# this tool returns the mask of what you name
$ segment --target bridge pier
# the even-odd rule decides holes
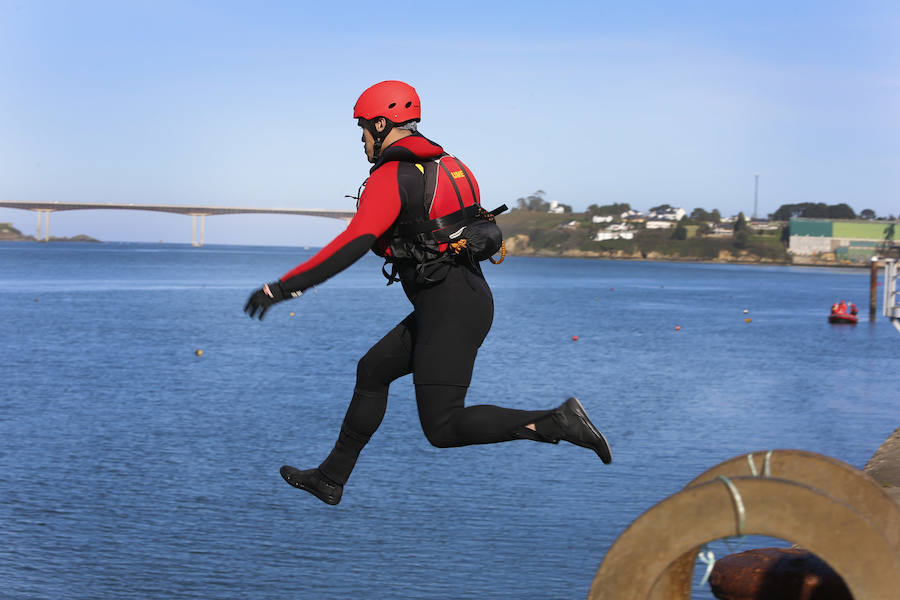
[[[192,247],[202,247],[204,243],[205,223],[204,214],[192,214],[192,239],[191,243]],[[197,238],[197,218],[199,216],[200,229],[199,242]]]
[[[45,241],[45,242],[49,240],[49,227],[50,213],[53,211],[43,210],[37,210],[37,228],[36,241]],[[47,215],[44,219],[45,223],[44,228],[44,232],[42,235],[42,215]]]

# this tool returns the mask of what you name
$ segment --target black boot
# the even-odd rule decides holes
[[[280,473],[287,483],[295,487],[309,492],[327,504],[332,505],[337,505],[340,501],[342,494],[343,486],[332,481],[326,477],[318,469],[300,470],[290,466],[286,465],[281,467]]]
[[[327,457],[318,467],[319,472],[332,482],[341,486],[345,485],[357,461],[361,451],[369,440],[369,437],[354,432],[345,422],[341,427],[340,433],[334,447]]]
[[[572,397],[552,412],[551,416],[536,423],[537,433],[551,441],[564,440],[579,446],[594,450],[604,464],[609,464],[612,460],[611,450],[607,441],[603,435],[591,422],[583,406],[578,399]]]

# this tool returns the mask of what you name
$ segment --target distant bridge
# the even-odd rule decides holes
[[[204,242],[204,217],[209,215],[238,214],[304,215],[349,220],[354,216],[355,211],[341,210],[265,208],[247,207],[221,207],[190,205],[177,205],[117,203],[45,202],[16,202],[0,201],[0,208],[11,208],[35,211],[38,217],[37,226],[37,240],[42,241],[49,241],[49,223],[50,213],[58,211],[83,210],[136,210],[173,213],[192,216],[192,246],[202,246]],[[199,240],[197,224],[199,216]],[[42,232],[42,219],[45,225]]]

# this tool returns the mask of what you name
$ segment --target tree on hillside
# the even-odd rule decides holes
[[[743,212],[739,212],[738,216],[734,224],[733,233],[733,245],[739,249],[744,249],[748,246],[749,240],[749,228]]]
[[[625,212],[631,210],[630,203],[614,203],[607,205],[599,206],[596,204],[591,204],[586,211],[592,215],[601,216],[618,216]]]
[[[712,214],[708,212],[705,209],[697,207],[699,208],[694,208],[690,215],[690,220],[703,222],[704,221],[712,221],[713,219]]]
[[[516,201],[516,208],[520,210],[546,212],[549,208],[550,204],[543,199],[543,196],[547,193],[542,190],[538,190],[525,198],[520,197]]]
[[[856,215],[853,209],[847,203],[843,203],[829,207],[830,218],[837,219],[855,219]]]
[[[720,211],[717,209],[713,209],[710,214],[711,216],[711,220],[716,223],[720,223],[722,218],[721,215]]]
[[[674,208],[668,204],[662,204],[662,205],[650,208],[650,212],[655,212],[662,211]]]
[[[827,205],[823,203],[800,203],[798,204],[787,204],[783,205],[771,215],[773,220],[788,220],[793,217],[812,218],[835,219],[856,219],[855,213],[851,207],[844,203],[833,205]]]
[[[683,240],[687,239],[687,230],[683,222],[679,222],[672,234],[672,239],[679,240]]]
[[[876,219],[876,214],[874,210],[866,208],[862,210],[858,216],[862,219],[870,220],[872,219]]]

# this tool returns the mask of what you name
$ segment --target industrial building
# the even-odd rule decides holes
[[[894,226],[898,231],[888,243],[887,248],[896,245],[895,239],[900,238],[900,222],[879,220],[846,220],[791,218],[790,223],[790,234],[789,249],[796,262],[801,262],[806,259],[847,263],[862,263],[868,261],[885,247],[885,241]]]

